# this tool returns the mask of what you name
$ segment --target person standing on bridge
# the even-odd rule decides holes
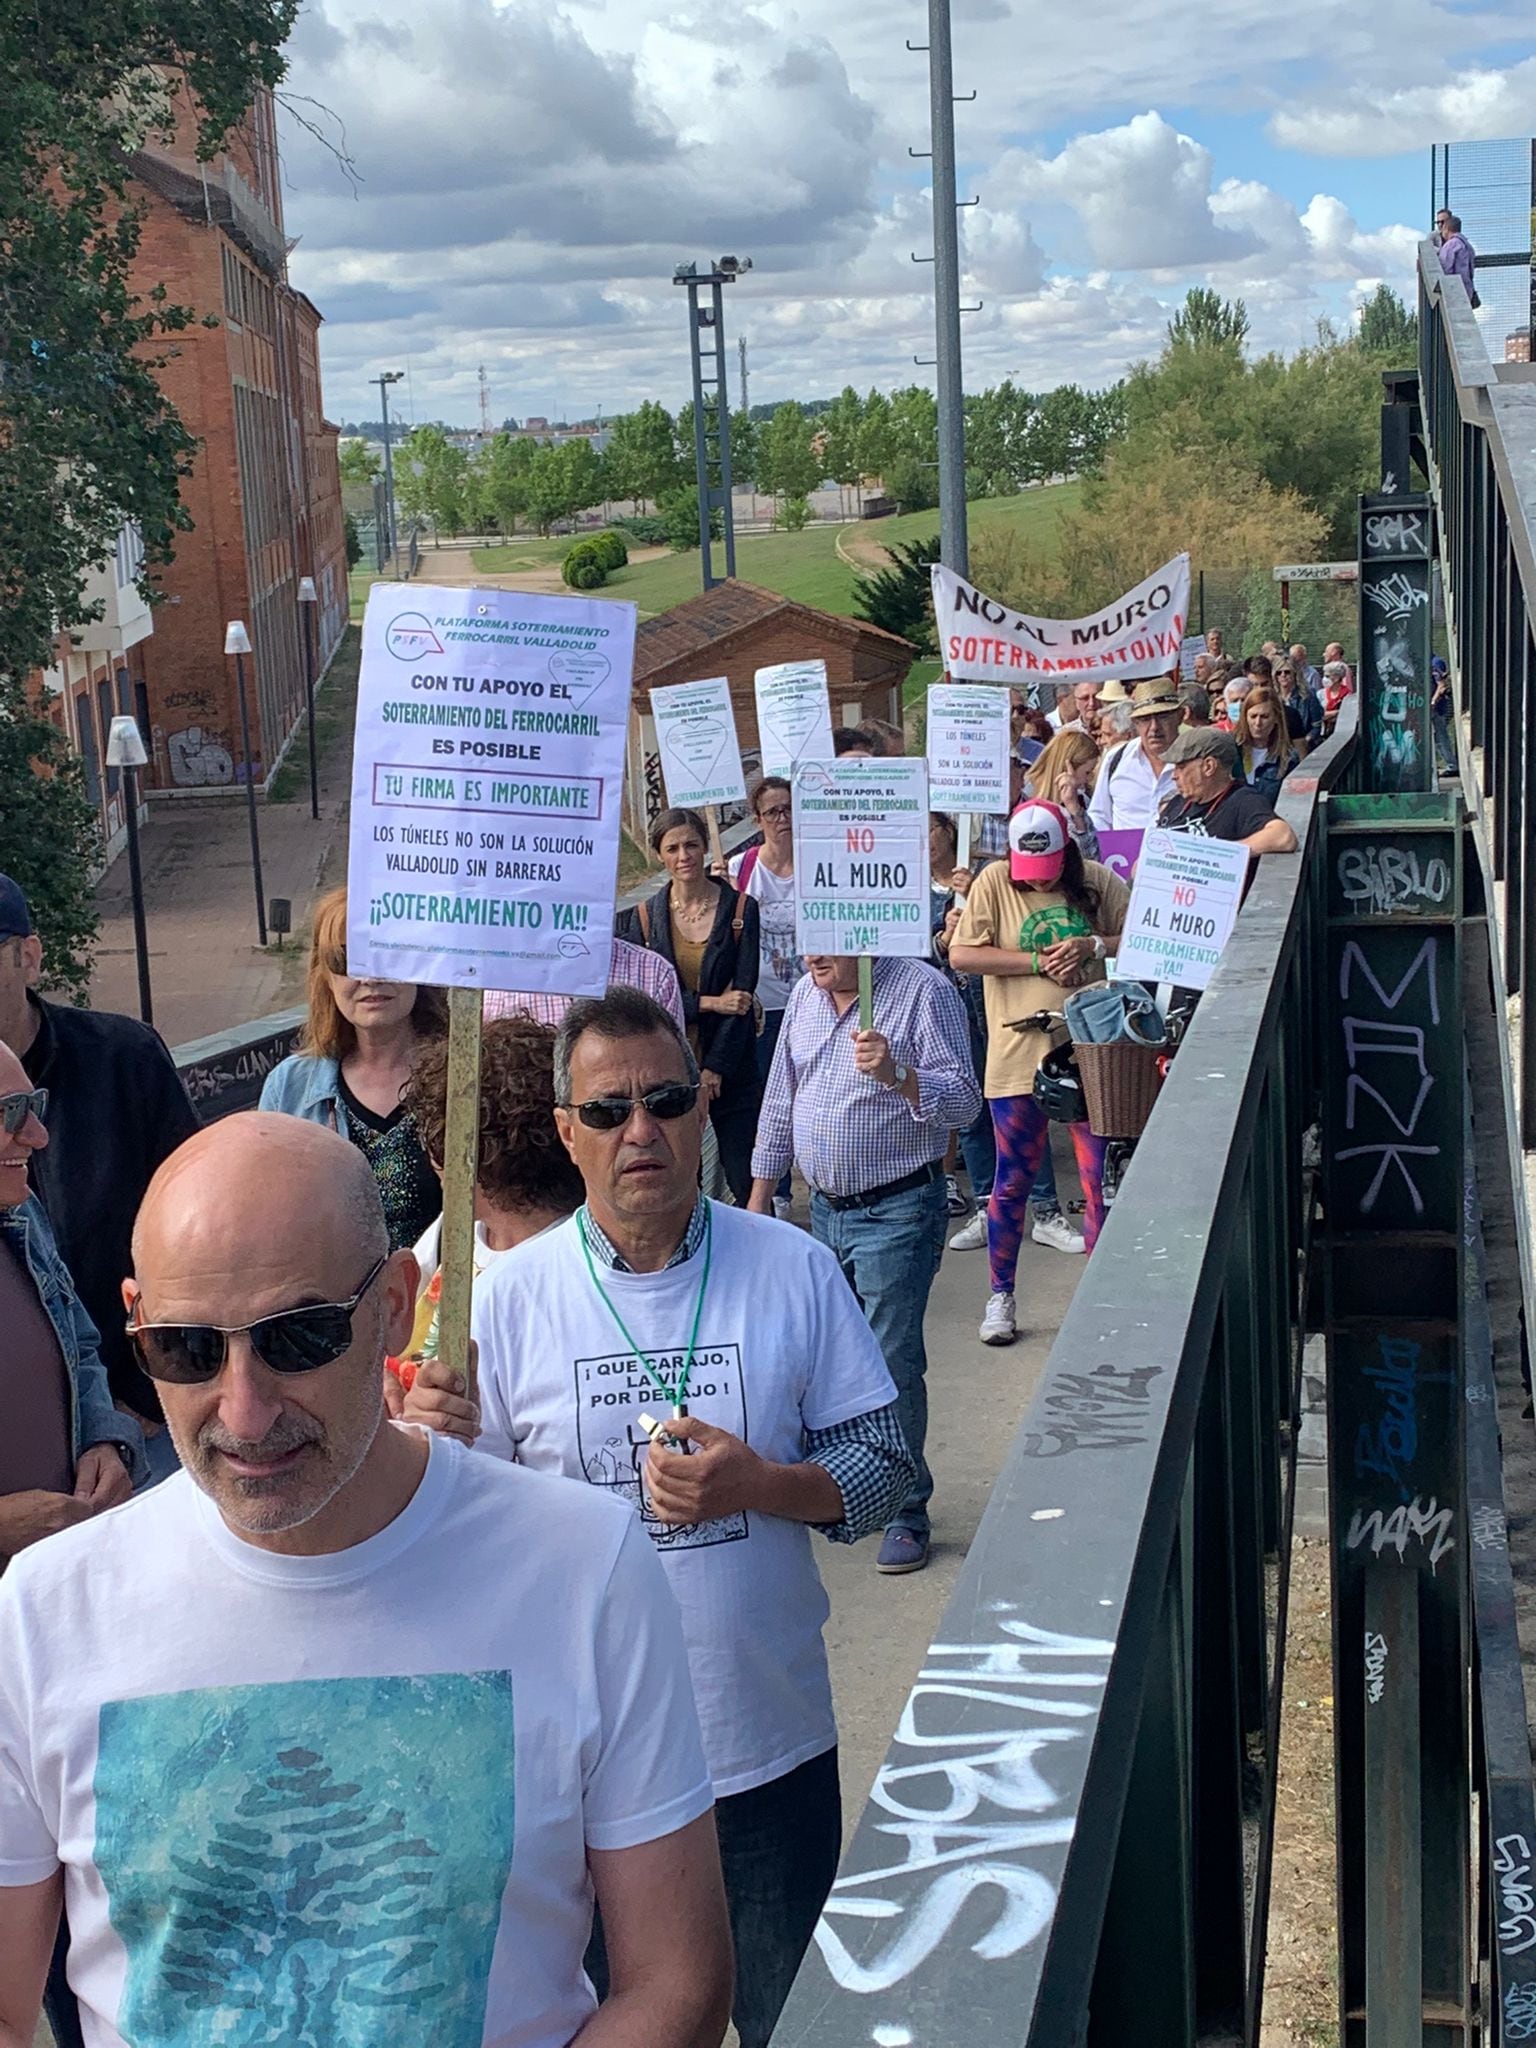
[[[1475,251],[1462,232],[1462,221],[1457,215],[1447,215],[1446,225],[1448,230],[1438,249],[1439,266],[1447,276],[1461,278],[1474,311],[1481,305],[1475,284]]]
[[[738,1960],[734,2018],[743,2048],[765,2048],[832,1882],[841,1845],[837,1737],[822,1630],[829,1610],[810,1545],[810,1529],[849,1543],[879,1527],[911,1487],[914,1466],[896,1418],[895,1391],[874,1339],[826,1250],[794,1226],[708,1201],[697,1190],[705,1106],[694,1056],[664,1013],[643,997],[622,989],[573,1004],[555,1044],[557,1127],[587,1190],[575,1217],[507,1254],[474,1288],[473,1325],[479,1348],[479,1404],[455,1391],[441,1366],[418,1374],[404,1417],[479,1435],[480,1451],[583,1482],[630,1507],[677,1593],[716,1800],[716,1823]],[[587,1965],[601,1989],[607,1968],[600,1943]],[[669,1967],[689,1975],[689,1958],[668,1950]]]
[[[1166,756],[1177,787],[1174,796],[1164,804],[1157,823],[1163,829],[1245,844],[1253,854],[1295,852],[1298,843],[1292,826],[1278,815],[1268,797],[1239,778],[1241,759],[1235,736],[1218,730],[1187,728],[1174,741]]]
[[[1096,833],[1144,830],[1154,823],[1158,804],[1173,790],[1172,778],[1164,763],[1165,751],[1182,724],[1183,711],[1173,677],[1137,682],[1131,696],[1130,712],[1134,738],[1105,754],[1087,810]]]
[[[34,1152],[32,1183],[80,1299],[95,1328],[113,1398],[143,1425],[152,1475],[161,1478],[177,1468],[154,1385],[140,1370],[122,1329],[118,1288],[129,1269],[132,1220],[155,1169],[201,1124],[167,1048],[155,1030],[133,1018],[44,1000],[36,992],[46,963],[23,890],[9,877],[0,874],[0,1039],[20,1057],[30,1087],[47,1091],[47,1147]]]
[[[873,1029],[859,1028],[858,961],[855,956],[812,956],[790,1002],[765,1094],[754,1155],[751,1206],[767,1214],[773,1185],[793,1159],[812,1189],[811,1233],[831,1250],[867,1317],[894,1382],[900,1426],[917,1466],[914,1481],[888,1514],[877,1566],[886,1575],[921,1570],[929,1553],[932,1477],[924,1456],[927,1429],[926,1356],[922,1322],[941,1255],[948,1214],[943,1163],[951,1135],[971,1124],[982,1102],[971,1059],[969,1026],[955,985],[922,960],[883,958],[873,961]]]

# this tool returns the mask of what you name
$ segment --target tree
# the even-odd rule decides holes
[[[936,534],[925,541],[898,543],[888,550],[892,558],[889,566],[871,575],[860,576],[855,588],[854,603],[856,615],[915,644],[922,654],[930,656],[937,652],[931,592],[930,566],[940,559],[940,537]]]
[[[367,442],[360,440],[346,440],[339,449],[338,462],[341,480],[345,484],[369,486],[382,474],[382,462],[380,456]]]
[[[1168,343],[1174,347],[1235,349],[1240,352],[1249,332],[1249,323],[1244,300],[1224,301],[1214,289],[1195,287],[1189,290],[1184,305],[1167,326]]]
[[[615,495],[631,498],[642,507],[648,501],[656,502],[681,484],[684,473],[670,415],[658,401],[645,401],[635,412],[615,418],[610,446],[610,471]]]
[[[145,215],[128,186],[132,151],[170,130],[178,98],[168,80],[189,91],[199,112],[199,150],[209,157],[258,92],[279,83],[297,0],[171,0],[159,7],[105,0],[86,17],[68,8],[7,8],[0,16],[0,73],[5,81],[0,137],[0,646],[0,867],[20,881],[33,902],[52,985],[83,990],[96,920],[92,897],[96,848],[90,805],[63,731],[41,715],[27,677],[50,663],[57,623],[82,620],[82,578],[112,556],[122,523],[137,522],[149,573],[172,557],[176,533],[189,524],[178,494],[196,445],[156,382],[166,337],[188,328],[195,316],[157,287],[141,300],[129,288]]]
[[[884,480],[885,492],[894,499],[902,512],[933,509],[939,502],[937,466],[925,464],[908,455],[899,455],[887,465]]]
[[[362,545],[355,517],[350,513],[344,513],[344,540],[346,559],[349,571],[355,568],[362,559]]]
[[[515,531],[518,518],[528,511],[528,473],[535,454],[535,444],[529,440],[499,431],[482,451],[476,466],[475,491],[479,521],[504,535]]]
[[[590,441],[584,438],[577,438],[562,445],[558,450],[565,487],[564,515],[570,517],[601,503],[604,496],[604,475],[601,462]]]
[[[858,487],[864,475],[861,450],[864,403],[852,386],[847,386],[822,416],[819,423],[822,435],[822,464],[825,474],[838,484],[841,495]],[[846,517],[846,501],[842,508]]]
[[[759,480],[762,487],[781,499],[805,498],[821,480],[824,468],[812,445],[812,426],[800,404],[792,401],[778,405],[762,435],[758,462]]]
[[[758,479],[759,433],[757,424],[750,414],[738,410],[730,416],[730,447],[733,484],[738,485],[754,485]]]
[[[894,453],[890,401],[883,393],[871,390],[864,403],[858,442],[858,456],[863,477],[884,479],[886,467]]]
[[[1404,364],[1416,362],[1418,347],[1416,316],[1410,313],[1396,293],[1384,282],[1361,308],[1358,336],[1359,346],[1370,354],[1387,357]]]
[[[690,484],[679,488],[665,499],[660,508],[665,525],[667,545],[676,552],[684,552],[700,547],[699,521],[700,517],[699,498],[696,485]],[[717,506],[710,511],[710,537],[717,540],[723,536],[723,514]]]

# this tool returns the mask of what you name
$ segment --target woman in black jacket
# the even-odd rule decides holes
[[[668,871],[669,882],[619,922],[619,936],[652,949],[673,964],[679,979],[689,1042],[698,1060],[724,1174],[736,1203],[744,1208],[751,1191],[751,1157],[761,1099],[755,1048],[757,1026],[754,1001],[759,965],[759,910],[756,902],[707,872],[708,838],[704,820],[693,810],[670,809],[659,816],[651,831],[651,845]]]

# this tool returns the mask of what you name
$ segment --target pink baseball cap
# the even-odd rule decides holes
[[[1027,799],[1012,812],[1009,822],[1010,874],[1014,882],[1049,883],[1059,878],[1063,868],[1070,836],[1066,816],[1058,806],[1047,801]]]

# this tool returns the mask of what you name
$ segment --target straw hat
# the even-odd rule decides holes
[[[1098,704],[1101,705],[1131,702],[1130,694],[1119,680],[1111,678],[1098,689]]]
[[[1181,713],[1182,707],[1176,693],[1176,687],[1167,676],[1139,681],[1131,694],[1131,714],[1133,719],[1160,713]]]

